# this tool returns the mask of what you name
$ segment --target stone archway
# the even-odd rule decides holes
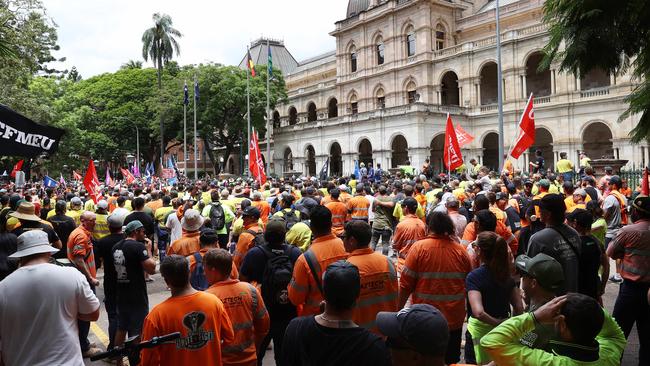
[[[459,88],[458,81],[458,77],[456,73],[452,71],[447,71],[444,75],[441,82],[441,105],[452,105],[459,106],[460,104]]]
[[[436,173],[442,172],[445,170],[443,161],[444,157],[444,134],[439,134],[433,138],[430,144],[430,163]]]
[[[614,152],[613,143],[612,141],[613,137],[611,129],[603,122],[596,122],[589,125],[584,131],[582,137],[583,145],[583,149],[591,159],[599,159],[605,157],[614,157]]]
[[[338,142],[334,142],[330,148],[330,176],[342,176],[342,169],[343,165],[342,160],[342,152],[340,144]]]
[[[488,62],[481,68],[480,75],[480,104],[483,105],[495,104],[498,100],[498,95],[497,88],[498,90],[497,75],[497,67],[496,63],[492,62]]]
[[[532,92],[535,97],[549,96],[552,92],[551,85],[551,72],[549,68],[541,72],[537,70],[544,56],[542,52],[535,52],[529,56],[526,62],[526,86],[527,88],[526,99]]]
[[[373,164],[373,162],[372,145],[368,139],[362,139],[359,145],[358,151],[359,157],[359,161],[363,163],[368,167]]]
[[[291,149],[287,147],[284,152],[284,158],[283,156],[284,166],[284,172],[289,172],[293,171],[293,157]]]
[[[550,171],[554,171],[554,164],[555,162],[553,150],[553,138],[550,132],[546,128],[540,127],[535,129],[535,141],[533,145],[529,148],[529,158],[532,163],[535,158],[535,151],[539,149],[542,151],[542,155],[545,161],[545,168]]]
[[[398,167],[400,165],[405,165],[409,161],[408,150],[408,144],[404,136],[398,134],[393,140],[391,146],[392,154],[391,163],[391,167],[394,168]]]
[[[312,145],[308,145],[305,152],[306,160],[305,162],[306,170],[307,175],[311,176],[315,176],[316,174],[316,166],[315,151],[313,146]]]
[[[499,143],[498,134],[494,132],[489,132],[485,137],[482,144],[483,150],[483,158],[482,165],[488,167],[490,170],[497,171],[499,170],[498,164],[499,160]]]

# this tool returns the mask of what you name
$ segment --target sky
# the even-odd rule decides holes
[[[82,76],[86,78],[106,72],[113,72],[129,60],[142,60],[142,50],[141,37],[144,31],[153,25],[152,14],[156,12],[169,14],[172,18],[174,27],[184,35],[179,40],[181,51],[179,57],[175,58],[181,65],[214,62],[230,65],[238,64],[246,52],[246,45],[261,36],[283,40],[287,48],[298,61],[335,49],[335,38],[328,34],[335,28],[335,22],[344,19],[348,0],[329,0],[325,1],[305,0],[237,0],[233,1],[219,0],[206,1],[190,0],[42,0],[48,14],[57,25],[60,49],[54,56],[67,58],[65,62],[53,64],[59,70],[69,69],[74,65]],[[152,66],[151,61],[144,66]]]

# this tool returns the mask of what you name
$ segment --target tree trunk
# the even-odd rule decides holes
[[[163,120],[162,107],[160,113],[160,145],[160,159],[159,159],[161,167],[163,162],[165,150],[164,143],[164,124]],[[161,79],[162,77],[162,61],[159,55],[157,62],[158,69],[157,71],[158,91],[159,101],[162,106],[162,95],[161,97],[162,89]]]

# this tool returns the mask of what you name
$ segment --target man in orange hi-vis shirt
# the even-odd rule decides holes
[[[332,233],[337,236],[339,236],[343,233],[347,215],[347,209],[346,205],[339,200],[340,195],[340,191],[336,188],[332,189],[330,193],[331,201],[324,206],[332,212]]]
[[[222,365],[222,359],[221,342],[228,343],[234,341],[234,334],[232,324],[220,299],[211,294],[197,291],[192,288],[189,282],[189,265],[186,258],[178,255],[172,255],[165,258],[160,267],[160,271],[167,285],[171,290],[171,297],[153,308],[144,321],[142,339],[145,340],[175,332],[181,332],[181,337],[174,342],[149,349],[141,350],[141,366],[210,365]]]
[[[234,341],[228,343],[224,342],[222,346],[223,366],[257,366],[256,352],[269,330],[270,324],[270,318],[261,295],[255,287],[249,283],[229,278],[233,267],[232,257],[230,253],[223,249],[211,249],[205,255],[204,259],[206,276],[211,286],[205,291],[218,297],[223,303],[233,326],[235,333]]]
[[[307,251],[299,257],[295,264],[292,278],[288,288],[288,293],[291,303],[298,307],[303,306],[302,311],[298,314],[303,316],[321,314],[320,304],[323,300],[322,287],[322,275],[327,266],[339,260],[346,259],[348,255],[345,251],[342,241],[332,233],[332,213],[325,206],[318,206],[311,210],[310,227],[315,238]]]
[[[363,185],[359,185],[357,188],[356,193],[347,203],[347,207],[350,220],[359,220],[364,221],[368,223],[370,202],[365,196]]]

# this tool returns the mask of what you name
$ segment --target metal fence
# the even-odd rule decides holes
[[[621,178],[627,181],[629,188],[633,191],[639,186],[640,186],[643,179],[643,172],[644,168],[640,165],[638,166],[632,166],[631,169],[622,169],[620,173]]]

